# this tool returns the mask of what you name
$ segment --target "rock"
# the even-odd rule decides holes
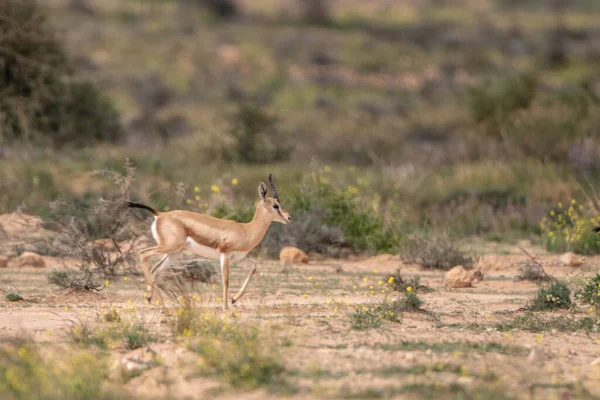
[[[309,259],[307,254],[301,250],[295,247],[284,247],[280,253],[280,262],[284,265],[291,263],[308,263]]]
[[[571,252],[568,252],[560,256],[559,261],[564,265],[571,267],[578,267],[584,264],[585,262],[585,258],[577,255]]]
[[[35,253],[26,251],[19,256],[12,259],[10,263],[12,267],[17,267],[19,268],[26,267],[45,268],[45,262],[43,257]]]
[[[8,266],[8,258],[4,256],[0,256],[0,268],[7,268]]]
[[[471,287],[473,283],[483,280],[483,274],[480,269],[476,269],[471,271],[467,270],[462,266],[457,266],[447,271],[444,281],[444,286],[451,288],[462,288]]]

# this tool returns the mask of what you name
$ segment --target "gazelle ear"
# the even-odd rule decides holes
[[[258,191],[259,197],[263,200],[265,200],[267,193],[268,190],[267,187],[264,182],[261,182],[258,187]]]

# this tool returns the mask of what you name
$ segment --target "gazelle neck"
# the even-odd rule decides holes
[[[272,221],[269,217],[264,209],[260,204],[256,208],[253,218],[250,222],[246,223],[245,226],[248,232],[249,240],[252,248],[256,247],[263,239]]]

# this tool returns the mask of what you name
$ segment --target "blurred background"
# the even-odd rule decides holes
[[[596,0],[39,0],[0,0],[0,213],[20,209],[49,218],[54,200],[65,199],[85,207],[102,198],[121,194],[163,210],[183,208],[242,221],[252,218],[257,184],[272,172],[294,224],[273,229],[262,246],[271,256],[287,244],[333,256],[359,252],[398,252],[412,235],[444,231],[453,238],[514,242],[526,238],[557,251],[600,252],[596,237],[580,233],[597,223],[595,201],[600,175],[600,3]],[[125,175],[135,167],[135,177],[126,189],[89,171],[107,169]]]

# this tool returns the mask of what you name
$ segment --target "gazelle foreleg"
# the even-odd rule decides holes
[[[256,265],[254,265],[252,270],[237,294],[232,298],[232,304],[233,304],[241,298],[245,292],[246,289],[251,279],[255,273],[257,269]]]
[[[221,273],[222,277],[223,295],[223,310],[227,310],[228,306],[227,301],[229,281],[229,270],[230,256],[229,254],[221,253],[220,258]]]

